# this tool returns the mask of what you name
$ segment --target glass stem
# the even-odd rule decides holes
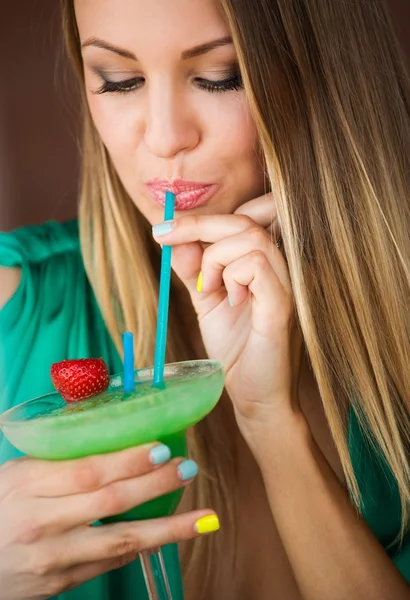
[[[151,550],[139,553],[144,576],[149,598],[149,600],[172,600],[172,596],[161,549],[159,547]]]

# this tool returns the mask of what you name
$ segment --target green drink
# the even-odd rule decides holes
[[[109,388],[104,392],[87,400],[67,404],[57,392],[24,403],[0,415],[0,427],[11,443],[22,452],[36,458],[51,460],[64,460],[111,452],[155,441],[161,442],[169,446],[173,456],[186,456],[185,431],[206,416],[216,405],[223,390],[224,380],[222,366],[216,362],[205,360],[170,364],[165,366],[164,377],[165,387],[161,389],[152,387],[153,369],[144,369],[135,372],[135,390],[127,394],[123,393],[123,380],[121,375],[113,376]],[[108,520],[129,520],[155,518],[172,514],[177,507],[182,494],[182,489],[139,506],[121,515],[113,516]]]

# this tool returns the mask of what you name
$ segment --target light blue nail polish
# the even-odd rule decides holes
[[[173,230],[175,225],[175,221],[171,220],[173,221],[166,221],[162,223],[153,226],[152,230],[154,236],[162,236],[168,234]]]
[[[230,306],[233,307],[234,307],[234,303],[230,295],[228,295],[228,301]]]
[[[168,446],[164,445],[158,445],[151,449],[149,456],[150,460],[153,465],[157,465],[162,464],[168,461],[171,457],[171,452]]]
[[[178,473],[182,481],[186,481],[195,477],[198,473],[198,466],[194,461],[190,460],[186,460],[178,465]]]

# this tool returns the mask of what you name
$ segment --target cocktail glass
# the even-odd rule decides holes
[[[187,456],[185,431],[200,421],[215,407],[222,393],[224,384],[223,369],[218,362],[205,360],[175,363],[164,366],[164,384],[160,389],[152,386],[154,370],[150,368],[135,371],[135,390],[124,395],[122,374],[112,377],[109,388],[98,396],[75,403],[66,403],[58,393],[52,393],[19,405],[0,415],[0,427],[7,438],[18,450],[32,457],[47,460],[64,460],[117,451],[155,441],[168,445],[173,456]],[[150,599],[167,600],[172,598],[171,592],[160,548],[141,554],[141,562]],[[179,490],[143,504],[125,513],[108,518],[103,522],[149,519],[168,516],[175,512],[184,490]]]

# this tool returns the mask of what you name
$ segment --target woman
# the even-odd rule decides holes
[[[194,484],[188,487],[178,515],[161,521],[90,528],[95,520],[192,481],[196,474],[177,459],[159,464],[152,447],[55,465],[16,457],[5,441],[1,447],[0,498],[0,581],[8,599],[45,598],[75,588],[66,598],[145,598],[138,562],[112,572],[134,559],[139,550],[161,544],[180,543],[186,597],[197,600],[410,599],[409,470],[409,249],[410,97],[407,77],[382,0],[322,1],[254,0],[251,11],[246,0],[150,0],[116,0],[64,0],[63,9],[67,45],[84,93],[84,146],[80,214],[81,254],[76,223],[47,225],[2,236],[0,241],[3,351],[6,374],[1,409],[50,389],[47,373],[50,363],[72,356],[105,356],[111,371],[119,370],[120,333],[126,329],[136,333],[136,364],[152,364],[160,245],[174,246],[174,269],[168,361],[208,355],[224,363],[227,393],[213,413],[190,434],[191,455],[201,468]],[[166,187],[178,194],[175,222],[162,224],[162,203]],[[180,584],[175,545],[165,550],[175,594]],[[218,529],[216,513],[222,524],[220,533],[193,540],[206,522]]]

